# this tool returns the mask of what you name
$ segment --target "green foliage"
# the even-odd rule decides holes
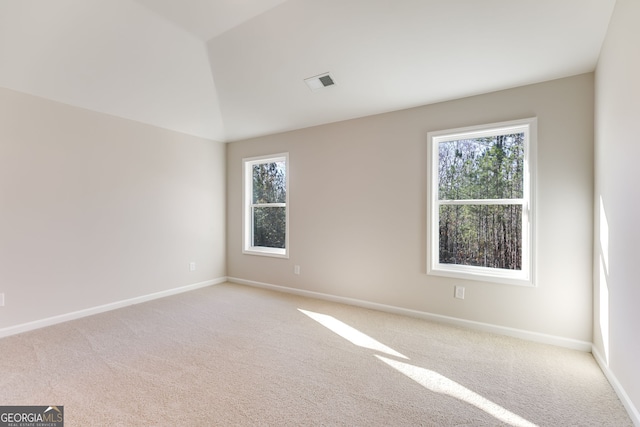
[[[269,206],[269,204],[286,204],[286,167],[285,162],[271,162],[253,165],[252,174],[253,183],[252,202],[254,206],[252,210],[253,220],[253,245],[262,247],[285,248],[286,236],[286,207],[281,205]]]
[[[438,196],[439,200],[522,199],[523,193],[524,133],[450,141],[439,143],[439,181]],[[507,204],[491,205],[474,203],[461,205],[455,204],[441,205],[439,215],[439,236],[440,240],[439,257],[441,263],[446,263],[518,270],[522,269],[522,206],[518,204]]]
[[[275,203],[286,203],[286,171],[284,162],[272,162],[270,163],[262,163],[253,165],[252,175],[253,179],[253,190],[252,201],[254,204]]]
[[[439,200],[492,199],[523,198],[523,172],[524,134],[518,134],[443,142],[439,144]]]
[[[253,245],[261,247],[285,248],[286,236],[286,208],[282,207],[255,207],[253,211]]]

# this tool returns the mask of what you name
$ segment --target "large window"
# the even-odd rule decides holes
[[[243,159],[244,179],[244,210],[243,233],[243,252],[252,254],[282,257],[288,257],[288,153],[269,156]]]
[[[428,133],[430,172],[428,176],[428,251],[427,270],[429,274],[514,284],[534,285],[533,182],[536,129],[536,118],[461,129]]]

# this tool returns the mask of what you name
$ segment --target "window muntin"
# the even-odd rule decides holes
[[[429,133],[429,165],[431,169],[428,188],[430,207],[428,213],[428,251],[427,270],[428,274],[456,277],[470,279],[529,285],[533,284],[533,223],[532,182],[531,178],[535,136],[535,118],[518,121],[454,130]]]
[[[288,157],[286,153],[277,155],[243,159],[244,175],[244,194],[243,253],[281,257],[288,257]]]

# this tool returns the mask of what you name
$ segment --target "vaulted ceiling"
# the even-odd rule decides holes
[[[68,104],[214,140],[226,142],[421,105],[594,71],[615,0],[49,0],[0,0],[0,86]],[[336,85],[315,91],[308,89],[303,79],[330,71]]]

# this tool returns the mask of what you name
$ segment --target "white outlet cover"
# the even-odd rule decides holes
[[[0,293],[0,307],[5,305],[5,298],[4,293]]]
[[[190,262],[189,265],[189,270],[191,271],[195,271],[196,269],[196,263],[194,262]]]
[[[465,288],[461,286],[455,286],[455,298],[462,299],[466,298],[465,297]]]

